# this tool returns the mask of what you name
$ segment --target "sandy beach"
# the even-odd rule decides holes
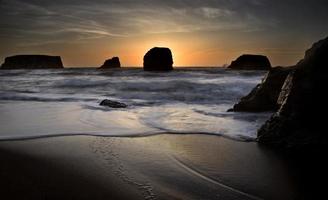
[[[240,142],[216,136],[192,134],[186,135],[163,134],[154,136],[127,138],[113,137],[77,136],[53,137],[16,141],[0,141],[0,158],[1,162],[0,187],[2,199],[158,199],[294,199],[300,196],[301,181],[295,179],[292,172],[291,165],[275,152],[261,148],[256,142]]]

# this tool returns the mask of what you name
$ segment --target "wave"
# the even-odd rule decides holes
[[[7,101],[28,101],[47,102],[67,102],[86,101],[86,102],[93,101],[98,101],[98,99],[94,98],[87,98],[69,97],[51,97],[33,96],[29,96],[21,94],[0,94],[0,100]]]
[[[7,123],[5,115],[0,117],[0,124],[5,132],[0,134],[2,138],[22,134],[27,138],[32,137],[40,137],[54,135],[76,135],[141,136],[167,133],[176,134],[204,134],[217,135],[243,141],[250,141],[255,138],[256,130],[261,122],[269,116],[264,114],[230,113],[226,112],[239,98],[249,92],[261,79],[263,72],[242,72],[217,69],[180,69],[167,73],[159,73],[145,72],[141,69],[125,70],[65,69],[61,70],[42,70],[0,71],[0,75],[4,75],[0,80],[0,114],[4,113],[2,109],[11,115],[13,122]],[[121,109],[115,109],[99,106],[100,101],[107,98],[127,104],[129,108]],[[48,102],[43,104],[34,104],[29,102]],[[53,135],[50,131],[63,131]],[[15,124],[24,124],[28,123],[20,128]],[[11,74],[7,78],[6,74]],[[20,101],[25,103],[15,103]]]
[[[0,77],[12,77],[23,75],[27,73],[29,71],[27,70],[2,70],[1,68],[0,73]]]
[[[133,106],[122,109],[114,109],[100,106],[95,102],[81,102],[78,106],[75,102],[65,103],[60,103],[52,102],[44,104],[29,104],[25,100],[22,104],[1,104],[0,111],[3,115],[0,119],[0,123],[2,127],[2,133],[0,133],[0,139],[19,139],[54,136],[75,135],[90,135],[120,137],[139,137],[160,134],[201,134],[221,136],[231,139],[242,141],[253,141],[256,137],[256,130],[261,123],[262,117],[258,116],[257,120],[251,121],[247,121],[247,115],[239,114],[241,119],[235,119],[234,114],[224,115],[208,115],[209,110],[213,110],[212,114],[215,113],[223,113],[227,106],[201,106],[197,105],[177,104],[162,106],[145,107]],[[206,110],[206,112],[202,114],[193,110]],[[8,120],[6,112],[12,117]],[[17,124],[22,125],[17,128]]]
[[[197,109],[193,109],[194,112],[208,116],[219,117],[225,118],[226,117],[230,117],[237,120],[242,120],[251,122],[254,121],[258,120],[260,118],[267,118],[273,114],[272,112],[253,113],[244,112],[240,113],[236,112],[213,112],[202,110]],[[230,107],[232,106],[227,106]]]
[[[142,100],[166,100],[196,102],[210,102],[231,100],[235,100],[243,95],[259,82],[260,78],[259,74],[255,72],[249,73],[251,75],[240,75],[241,72],[213,69],[195,70],[183,69],[168,73],[158,73],[144,72],[140,70],[120,70],[116,71],[86,70],[51,70],[47,70],[24,71],[25,75],[16,74],[11,77],[6,77],[6,73],[0,72],[4,77],[0,82],[0,87],[1,91],[16,93],[20,91],[28,91],[32,88],[40,93],[64,94],[93,94],[101,96],[111,96],[120,99],[127,100],[131,99]]]
[[[108,81],[106,80],[92,80],[91,78],[85,79],[81,79],[81,78],[79,79],[73,79],[65,80],[55,81],[53,85],[53,87],[64,88],[84,88],[91,87],[104,86],[108,84]]]

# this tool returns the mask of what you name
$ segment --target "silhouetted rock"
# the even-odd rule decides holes
[[[171,50],[168,48],[155,47],[151,49],[145,54],[144,59],[143,66],[144,70],[151,71],[166,71],[173,70],[173,60]]]
[[[299,62],[295,67],[296,69],[289,73],[285,81],[281,92],[279,96],[278,101],[281,106],[277,112],[258,130],[258,141],[262,143],[285,147],[324,146],[328,145],[327,124],[327,107],[326,105],[328,101],[327,94],[327,87],[328,75],[327,71],[328,61],[328,38],[327,38],[314,44],[311,49],[307,50],[304,59]]]
[[[278,98],[282,87],[288,74],[293,70],[293,67],[275,67],[270,70],[265,77],[262,82],[255,87],[248,95],[244,97],[236,104],[235,104],[233,108],[228,110],[229,111],[253,112],[276,111],[280,107],[280,103],[278,102]]]
[[[239,57],[228,66],[229,69],[246,70],[269,70],[271,69],[271,65],[269,60],[266,56],[260,55],[247,55],[247,54]]]
[[[113,57],[113,58],[106,60],[102,66],[101,65],[100,69],[117,68],[120,68],[121,66],[120,61],[118,57]]]
[[[38,55],[15,55],[17,56],[13,56],[5,58],[5,62],[2,64],[1,69],[40,69],[59,68],[63,68],[63,65],[60,57],[58,56]]]
[[[126,104],[115,101],[110,100],[107,99],[103,100],[100,104],[101,106],[105,106],[113,108],[126,108],[127,106]]]

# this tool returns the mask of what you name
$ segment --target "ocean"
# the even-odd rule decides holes
[[[227,112],[241,97],[249,93],[253,87],[260,83],[266,72],[260,71],[235,71],[218,68],[179,68],[167,73],[146,72],[139,68],[100,70],[90,68],[43,70],[0,70],[0,140],[31,138],[65,135],[94,135],[124,137],[131,137],[144,136],[164,133],[181,134],[212,134],[238,140],[252,140],[256,138],[256,131],[269,117],[271,113],[237,113]],[[119,109],[100,106],[99,104],[104,98],[125,103],[128,107]]]

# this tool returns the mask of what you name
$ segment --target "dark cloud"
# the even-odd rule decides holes
[[[3,0],[0,6],[0,10],[2,15],[0,23],[3,30],[12,30],[13,34],[18,33],[17,29],[24,31],[44,34],[48,32],[55,34],[65,32],[88,33],[99,34],[99,36],[124,36],[136,34],[171,32],[179,32],[200,31],[230,29],[243,30],[260,28],[264,25],[274,25],[275,19],[268,19],[264,22],[253,13],[248,11],[252,7],[257,7],[263,5],[261,0],[244,1],[242,4],[227,0],[215,1],[208,0],[204,1],[195,0],[191,1],[174,1],[170,0],[166,1],[147,0],[139,1],[86,1],[82,0],[64,1],[49,1],[45,0],[41,1],[31,0],[32,1]]]

